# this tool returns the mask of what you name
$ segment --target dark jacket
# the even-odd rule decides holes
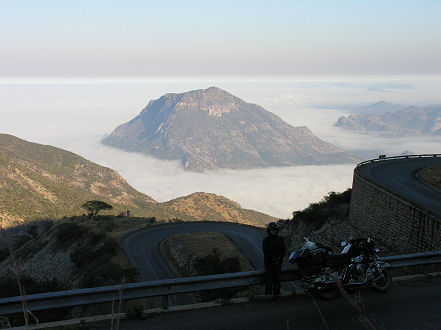
[[[263,239],[262,244],[262,248],[264,255],[264,263],[266,264],[270,263],[271,264],[281,264],[286,253],[286,250],[283,238],[277,235],[269,235]]]

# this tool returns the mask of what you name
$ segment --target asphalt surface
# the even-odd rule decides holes
[[[415,158],[388,160],[371,163],[361,166],[356,169],[357,173],[362,177],[372,182],[390,192],[398,196],[412,204],[439,216],[441,216],[441,192],[418,181],[415,176],[417,170],[427,167],[436,166],[441,166],[441,157],[426,157],[422,158]]]
[[[262,247],[262,239],[266,236],[265,232],[254,227],[227,223],[183,223],[181,224],[170,224],[153,226],[129,235],[123,240],[122,245],[123,249],[133,266],[140,270],[140,281],[150,281],[178,277],[170,267],[160,251],[159,244],[165,239],[176,234],[196,232],[217,232],[229,237],[256,270],[264,270]],[[181,295],[179,296],[170,296],[169,301],[170,305],[179,305],[193,303],[197,301],[190,295]],[[292,290],[300,287],[298,283],[289,282],[282,285],[282,290]],[[153,306],[159,307],[162,303],[162,299],[158,298],[150,301]],[[283,267],[289,266],[285,261]]]
[[[148,281],[171,278],[176,278],[176,276],[170,268],[167,262],[160,251],[159,245],[161,241],[173,235],[177,234],[197,232],[218,232],[230,238],[252,265],[255,269],[263,269],[263,254],[261,250],[262,239],[265,235],[263,231],[253,227],[226,223],[183,223],[181,224],[159,225],[150,227],[127,236],[122,243],[123,250],[131,262],[140,272],[141,281]]]
[[[365,329],[360,322],[360,315],[347,300],[341,297],[328,301],[316,300],[307,295],[288,297],[275,301],[259,301],[194,310],[159,314],[140,321],[123,321],[119,329],[157,329],[166,330],[170,329],[189,330],[208,329],[212,330],[257,329]],[[380,294],[369,290],[360,291],[367,315],[378,329],[441,329],[441,278],[431,280],[392,286],[388,292]]]

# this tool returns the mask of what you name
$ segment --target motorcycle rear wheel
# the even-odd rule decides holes
[[[387,291],[390,287],[392,283],[392,276],[390,268],[382,271],[383,277],[379,280],[375,282],[372,283],[372,288],[377,292],[383,293]]]

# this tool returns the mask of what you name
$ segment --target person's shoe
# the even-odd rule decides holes
[[[268,300],[266,301],[272,300],[273,297],[271,295],[267,294],[266,296],[265,294],[265,300]]]

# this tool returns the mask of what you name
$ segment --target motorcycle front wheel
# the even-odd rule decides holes
[[[384,269],[383,271],[382,269],[382,274],[381,278],[376,281],[372,283],[372,287],[375,291],[383,293],[384,292],[388,291],[392,283],[392,277],[391,270],[389,269]]]

